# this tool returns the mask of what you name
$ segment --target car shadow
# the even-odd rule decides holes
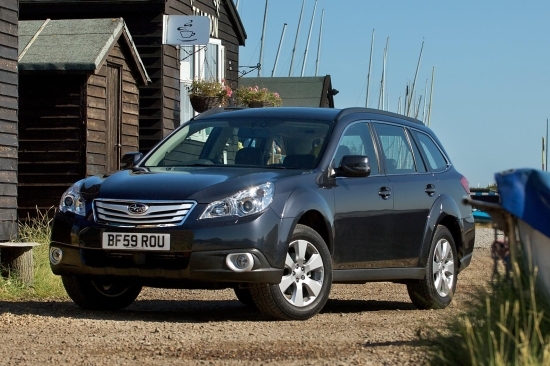
[[[365,300],[351,300],[329,299],[326,304],[321,313],[359,313],[364,312],[387,311],[395,311],[418,310],[411,302],[389,301]]]
[[[97,311],[82,309],[69,300],[21,301],[0,301],[0,314],[9,313],[16,315],[34,315],[60,318],[95,319],[125,321],[163,321],[187,323],[197,323],[217,321],[266,321],[270,320],[254,308],[243,305],[237,300],[154,300],[146,299],[136,301],[125,309],[118,311]],[[414,310],[416,309],[411,303],[385,301],[363,300],[351,300],[329,299],[321,313],[325,314],[340,313],[357,313],[398,310]]]

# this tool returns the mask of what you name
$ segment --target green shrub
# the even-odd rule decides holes
[[[50,298],[63,297],[67,297],[62,285],[60,277],[53,274],[50,268],[49,261],[49,243],[51,231],[51,224],[52,220],[50,217],[54,212],[53,208],[45,212],[37,211],[36,217],[28,217],[26,221],[19,222],[18,229],[18,241],[25,242],[35,242],[41,244],[33,248],[34,278],[34,282],[32,286],[27,286],[13,276],[6,278],[0,277],[0,299]]]

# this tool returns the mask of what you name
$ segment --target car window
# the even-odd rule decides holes
[[[445,157],[434,141],[426,134],[415,130],[413,132],[415,136],[419,143],[420,147],[424,153],[426,157],[428,165],[431,171],[441,171],[447,168],[448,163]]]
[[[411,134],[409,130],[407,130],[408,132],[409,140],[411,143],[415,160],[417,172],[422,173],[424,173],[428,171],[428,170],[424,162],[424,161],[423,157],[418,148],[416,141],[412,138],[411,139]]]
[[[399,126],[379,123],[374,123],[373,125],[378,136],[380,144],[382,148],[383,158],[385,160],[386,170],[386,174],[399,174],[412,173],[416,172],[415,164],[412,151],[404,128]]]
[[[243,167],[252,166],[292,169],[311,169],[315,167],[320,158],[333,125],[329,122],[312,120],[286,120],[256,119],[251,118],[237,120],[229,119],[195,120],[181,127],[152,152],[143,165],[150,168],[159,167],[175,167],[199,165],[239,166]]]
[[[333,160],[333,165],[338,166],[340,165],[342,157],[346,155],[361,155],[369,157],[369,163],[371,167],[371,175],[379,174],[379,170],[378,161],[374,146],[373,140],[367,123],[356,123],[347,128],[341,138]]]

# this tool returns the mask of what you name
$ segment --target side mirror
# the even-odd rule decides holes
[[[139,152],[130,152],[132,153],[128,153],[124,154],[121,160],[121,169],[129,169],[133,167],[143,158],[143,154]]]
[[[365,177],[370,175],[371,170],[369,160],[367,156],[357,155],[345,155],[342,159],[340,167],[338,167],[337,171],[338,175],[356,177]]]

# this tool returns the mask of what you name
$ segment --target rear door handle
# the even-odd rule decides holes
[[[388,187],[381,187],[379,190],[378,194],[384,199],[388,199],[391,194],[391,189]]]
[[[432,184],[428,184],[425,189],[425,191],[429,196],[433,196],[436,192],[436,186]]]

